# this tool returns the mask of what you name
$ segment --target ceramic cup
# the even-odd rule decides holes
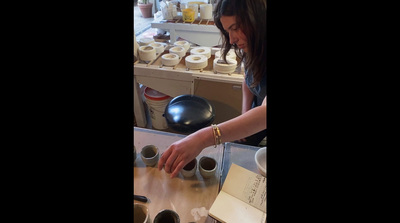
[[[214,176],[218,166],[216,160],[213,158],[204,156],[204,157],[201,158],[199,162],[199,167],[200,173],[203,177],[204,178],[210,178]]]
[[[191,177],[195,175],[197,167],[197,159],[195,158],[186,165],[185,165],[181,171],[180,171],[183,176],[186,177]]]
[[[153,145],[148,145],[144,147],[143,146],[141,153],[141,157],[144,163],[148,166],[154,166],[157,164],[159,157],[159,152],[157,147]]]
[[[150,223],[150,217],[148,208],[145,205],[137,203],[134,203],[134,214],[133,212],[134,218],[134,223]]]
[[[179,215],[174,211],[173,210],[165,209],[158,213],[154,219],[153,223],[179,223],[180,221]]]

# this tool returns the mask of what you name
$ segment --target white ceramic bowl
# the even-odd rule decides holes
[[[267,158],[266,147],[262,147],[256,152],[255,157],[255,161],[257,165],[259,171],[265,178],[266,176],[266,168]]]

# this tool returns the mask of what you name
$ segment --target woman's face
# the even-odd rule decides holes
[[[221,16],[220,20],[224,29],[227,33],[229,33],[230,44],[236,44],[241,50],[242,48],[244,52],[247,52],[247,38],[240,28],[237,26],[236,21],[236,16]]]

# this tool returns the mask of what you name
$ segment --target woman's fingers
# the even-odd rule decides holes
[[[176,168],[171,171],[173,171],[170,177],[173,178],[178,175],[180,170],[184,167],[185,163],[183,160],[181,161],[180,161]]]
[[[184,154],[180,154],[175,160],[171,167],[171,172],[173,172],[178,168],[179,170],[177,171],[180,171],[179,166],[182,161],[185,166],[188,162],[189,162],[187,158],[184,158],[187,156]],[[180,167],[183,168],[183,167],[184,166]]]
[[[167,159],[165,163],[164,169],[167,173],[171,173],[171,168],[173,164],[178,156],[177,152],[176,151],[172,151],[172,152]]]
[[[161,156],[161,157],[158,163],[158,169],[161,170],[163,169],[161,168],[163,168],[166,161],[171,153],[171,150],[168,148]]]

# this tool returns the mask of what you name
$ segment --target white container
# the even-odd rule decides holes
[[[181,5],[182,3],[186,3],[186,4],[190,2],[201,2],[208,3],[208,0],[180,0]]]
[[[187,7],[193,9],[194,11],[194,19],[196,20],[198,18],[199,10],[199,5],[197,4],[192,3],[188,3]]]
[[[214,71],[218,73],[229,74],[233,73],[236,69],[237,65],[237,61],[236,60],[231,58],[227,58],[227,62],[223,61],[223,59],[219,58],[215,58],[213,62],[213,67]]]
[[[211,56],[211,51],[210,47],[195,47],[191,49],[190,52],[191,55],[203,55],[207,57],[208,58],[212,57]]]
[[[153,38],[141,38],[138,42],[140,46],[145,46],[150,44],[151,43],[155,42]]]
[[[206,67],[207,67],[208,63],[208,59],[206,56],[202,55],[188,55],[190,56],[186,56],[185,60],[185,64],[187,68],[192,69],[202,69]]]
[[[169,102],[169,101],[173,98],[169,96],[152,89],[148,87],[146,87],[144,91],[144,94],[151,119],[153,128],[161,130],[162,129],[166,129],[168,128],[166,120],[164,116],[163,116],[165,109],[165,108]]]
[[[182,46],[174,46],[176,47],[172,47],[169,49],[169,53],[172,53],[177,55],[181,58],[185,56],[186,55],[186,51],[184,47]]]
[[[167,45],[166,43],[156,42],[152,42],[154,43],[150,43],[149,45],[155,48],[156,52],[156,54],[158,54],[163,53]]]
[[[169,54],[165,54],[161,56],[162,62],[163,65],[166,66],[173,66],[177,65],[180,61],[180,57],[176,54],[172,53],[167,53]]]
[[[173,7],[166,7],[162,8],[162,14],[164,19],[167,20],[171,20],[175,17],[177,16],[177,10],[176,5],[171,6]]]
[[[181,41],[175,41],[173,45],[175,46],[179,46],[184,48],[186,52],[187,51],[188,51],[190,47],[190,43],[189,42],[184,40],[179,40]]]
[[[233,49],[230,49],[227,54],[226,57],[227,58],[231,58],[236,60],[236,55]],[[217,50],[214,55],[215,55],[215,58],[220,58],[222,53],[222,49],[218,50]]]
[[[200,7],[200,18],[203,19],[208,20],[212,19],[212,5],[210,4],[201,4]]]
[[[149,45],[145,45],[147,46],[140,46],[139,49],[139,58],[144,61],[151,61],[155,59],[156,57],[156,49],[153,47]]]

